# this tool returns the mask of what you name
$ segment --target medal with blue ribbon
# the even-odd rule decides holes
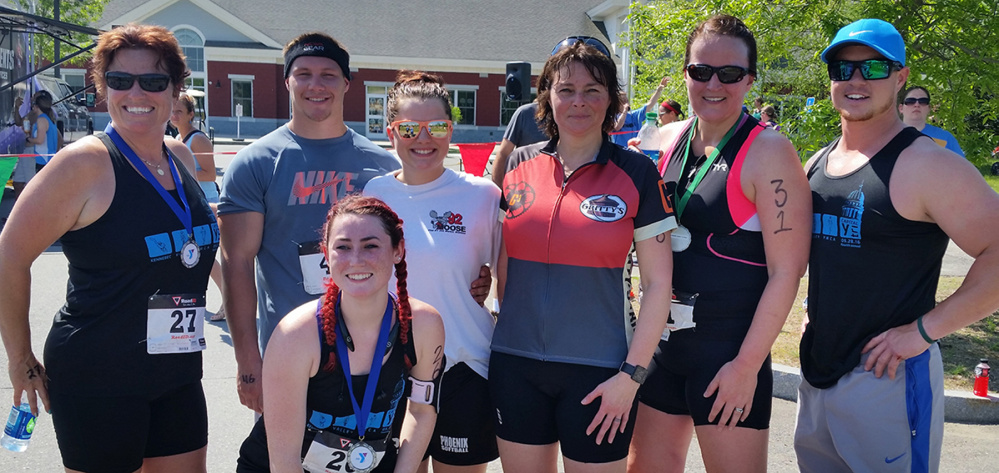
[[[358,405],[354,392],[346,341],[341,330],[341,323],[344,323],[340,308],[339,299],[336,304],[337,322],[335,329],[337,339],[336,348],[344,373],[350,399],[352,404],[358,431],[358,441],[351,446],[347,453],[348,461],[351,468],[360,473],[370,472],[377,464],[376,450],[364,441],[368,420],[372,407],[375,392],[387,347],[394,307],[393,298],[389,297],[387,303],[364,393],[362,403]]]
[[[180,204],[171,196],[152,174],[133,150],[113,127],[113,123],[109,123],[104,130],[125,157],[153,187],[181,222],[186,230],[187,240],[182,246],[180,252],[180,261],[187,268],[194,268],[200,260],[200,250],[194,238],[193,231],[193,213],[187,199],[179,172],[176,168],[171,155],[163,143],[163,149],[171,175],[180,199]]]

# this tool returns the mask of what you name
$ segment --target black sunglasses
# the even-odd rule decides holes
[[[748,75],[756,75],[753,71],[743,67],[732,65],[717,67],[704,64],[688,64],[685,69],[689,77],[699,82],[708,82],[713,75],[717,74],[719,81],[724,84],[731,84],[740,82]]]
[[[154,73],[135,75],[123,72],[115,72],[105,72],[105,79],[107,86],[111,89],[121,91],[130,90],[137,79],[142,90],[149,92],[161,92],[167,89],[170,83],[170,76],[165,74],[158,74]]]
[[[919,98],[907,98],[903,100],[904,105],[912,106],[917,104],[926,105],[930,105],[930,99],[927,97],[923,97]]]
[[[569,36],[564,40],[555,45],[550,55],[555,55],[556,53],[564,48],[569,47],[579,42],[581,42],[592,47],[593,47],[606,56],[611,58],[611,55],[606,45],[596,38],[588,36]]]
[[[893,70],[900,70],[903,66],[899,62],[886,59],[870,59],[862,61],[842,61],[844,60],[830,61],[828,64],[828,70],[829,76],[832,81],[849,81],[854,74],[855,70],[859,69],[864,80],[879,80],[888,78],[891,74]]]

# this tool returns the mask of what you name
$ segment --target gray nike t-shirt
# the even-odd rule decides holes
[[[285,125],[239,151],[224,175],[218,213],[222,215],[244,212],[258,212],[264,214],[264,226],[261,246],[256,257],[256,274],[259,341],[262,352],[279,320],[297,306],[317,297],[321,292],[325,261],[316,253],[326,215],[332,205],[345,195],[360,192],[371,178],[401,168],[398,158],[351,130],[339,138],[314,140],[297,136]]]

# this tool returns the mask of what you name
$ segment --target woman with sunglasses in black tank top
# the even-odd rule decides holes
[[[19,199],[0,238],[0,328],[10,362],[10,376],[17,400],[25,391],[35,413],[44,404],[50,411],[64,465],[68,471],[206,472],[207,408],[201,381],[204,337],[204,296],[219,240],[216,221],[192,174],[195,160],[183,143],[164,137],[165,125],[188,72],[182,51],[173,35],[162,27],[128,24],[101,34],[94,52],[92,79],[100,96],[106,100],[111,122],[104,132],[87,137],[58,152]],[[69,281],[65,304],[56,315],[45,345],[43,368],[31,350],[28,319],[31,263],[58,238],[69,263]],[[94,429],[107,425],[109,412],[125,422],[115,422],[113,442]]]
[[[741,109],[756,75],[756,44],[753,35],[738,18],[720,14],[698,25],[689,35],[685,55],[685,77],[693,118],[662,127],[660,169],[679,222],[673,234],[673,300],[669,324],[650,367],[649,378],[640,391],[640,403],[629,461],[629,472],[681,471],[695,429],[707,471],[766,471],[772,382],[769,352],[788,314],[807,263],[811,227],[810,194],[796,151],[786,137],[764,127]]]

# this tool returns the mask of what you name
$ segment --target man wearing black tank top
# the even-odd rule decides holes
[[[903,123],[896,113],[896,98],[909,76],[903,40],[895,27],[881,20],[864,19],[842,28],[821,56],[829,68],[832,102],[840,114],[843,136],[818,153],[806,165],[813,196],[813,237],[810,257],[808,322],[800,345],[803,380],[799,392],[795,447],[800,471],[938,471],[943,431],[943,376],[938,339],[990,314],[999,304],[999,198],[970,163]],[[934,298],[942,260],[949,238],[976,260],[962,286],[955,294],[936,306]]]

